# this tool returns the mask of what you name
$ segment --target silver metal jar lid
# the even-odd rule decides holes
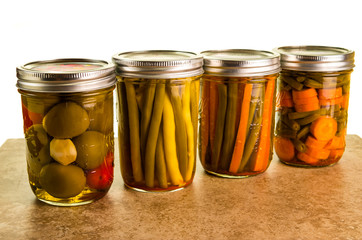
[[[202,56],[191,52],[167,50],[150,50],[148,51],[137,51],[120,53],[113,56],[113,61],[116,65],[116,71],[118,75],[125,77],[148,78],[152,79],[159,78],[177,78],[190,77],[200,75],[204,72],[202,68],[203,63]]]
[[[102,89],[113,86],[116,82],[115,73],[115,68],[114,64],[102,60],[82,59],[76,59],[70,58],[68,59],[60,59],[41,61],[31,62],[17,68],[17,75],[18,79],[17,83],[17,87],[22,90],[38,92],[68,93],[81,92],[85,92]]]
[[[204,69],[206,74],[225,76],[248,77],[257,76],[261,76],[273,74],[280,72],[280,66],[279,55],[275,53],[266,51],[246,49],[229,49],[225,50],[211,50],[202,52],[201,54],[204,58]]]
[[[328,71],[339,71],[351,69],[355,66],[354,63],[354,51],[342,48],[325,46],[284,46],[273,50],[281,55],[281,61],[282,69],[290,70],[305,71],[323,72]]]

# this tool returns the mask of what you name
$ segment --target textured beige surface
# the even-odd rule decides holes
[[[266,172],[258,176],[245,179],[226,179],[207,175],[198,162],[194,183],[183,190],[170,193],[141,193],[126,189],[121,178],[118,161],[116,164],[115,180],[109,193],[102,199],[89,205],[74,207],[53,207],[36,200],[28,184],[24,149],[25,144],[23,139],[9,139],[0,149],[1,170],[0,181],[0,239],[54,239],[58,238],[69,239],[185,239],[362,239],[362,141],[357,135],[347,136],[347,150],[339,163],[330,167],[311,169],[290,167],[282,164],[275,158]]]

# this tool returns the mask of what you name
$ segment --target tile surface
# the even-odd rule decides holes
[[[2,172],[0,176],[0,239],[98,239],[102,238],[107,239],[362,239],[362,139],[355,135],[348,135],[345,154],[338,164],[328,167],[311,169],[291,167],[280,163],[275,156],[268,170],[264,173],[257,176],[244,179],[225,179],[206,174],[198,161],[194,182],[188,187],[180,191],[169,193],[142,193],[126,189],[121,178],[118,160],[115,169],[115,180],[108,194],[103,198],[89,205],[74,207],[58,207],[50,206],[37,200],[30,189],[27,178],[25,154],[25,141],[21,139],[8,139],[0,149],[0,158],[2,165]]]

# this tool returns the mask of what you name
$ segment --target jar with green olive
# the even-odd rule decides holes
[[[122,176],[126,186],[132,189],[140,191],[171,191],[181,189],[188,185],[192,182],[195,170],[198,117],[199,82],[202,71],[202,57],[194,53],[175,51],[141,51],[116,54],[113,59],[116,65],[117,76],[119,137],[120,159]]]
[[[350,76],[354,66],[354,52],[343,48],[322,46],[288,46],[275,49],[281,56],[282,71],[278,80],[277,91],[277,102],[275,140],[275,151],[281,162],[290,165],[304,167],[319,167],[332,165],[338,162],[344,153],[348,111]]]
[[[51,205],[70,206],[86,204],[94,201],[104,196],[108,191],[113,181],[114,151],[113,110],[113,92],[116,80],[114,70],[114,65],[105,61],[86,59],[57,59],[54,60],[31,62],[17,68],[17,85],[21,98],[26,146],[26,153],[27,169],[31,188],[38,199]]]

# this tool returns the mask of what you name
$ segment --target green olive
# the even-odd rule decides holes
[[[26,131],[25,136],[27,144],[28,149],[31,154],[36,157],[38,156],[40,151],[43,147],[49,143],[49,137],[45,131],[42,125],[43,124],[37,124],[33,125]]]
[[[85,108],[89,115],[90,123],[89,130],[98,131],[107,134],[113,131],[113,94],[97,94],[99,95],[87,97],[79,99],[75,99],[75,101]]]
[[[54,106],[45,116],[43,120],[43,126],[47,133],[52,136],[56,138],[71,138],[79,135],[85,132],[88,127],[90,123],[88,114],[87,114],[86,110],[79,105],[73,102],[64,102]]]
[[[40,174],[40,183],[43,189],[53,196],[59,198],[68,198],[76,196],[81,193],[85,186],[86,182],[86,178],[82,169],[74,165],[69,165],[65,166],[57,163],[50,163],[42,168]]]
[[[87,131],[74,139],[73,142],[75,146],[77,151],[77,155],[76,162],[81,168],[86,169],[92,169],[96,168],[101,165],[104,160],[105,155],[106,157],[107,149],[105,135],[99,132],[95,131]]]
[[[113,98],[109,98],[105,100],[107,101],[99,102],[98,102],[96,106],[92,109],[89,111],[90,123],[89,129],[92,130],[101,132],[105,134],[107,134],[113,131]]]
[[[54,138],[50,143],[50,156],[55,160],[63,165],[67,165],[75,161],[76,160],[77,152],[75,147],[73,143],[70,139],[60,139]]]
[[[43,166],[51,162],[51,159],[49,151],[49,146],[48,144],[44,146],[43,146],[37,154],[37,156],[34,156],[29,150],[26,152],[26,156],[28,167],[29,175],[31,175],[35,177],[39,177],[41,169]]]
[[[35,113],[45,114],[49,109],[57,103],[59,102],[59,97],[54,96],[50,97],[48,95],[45,99],[45,97],[32,97],[28,96],[23,98],[23,101],[28,110]]]

